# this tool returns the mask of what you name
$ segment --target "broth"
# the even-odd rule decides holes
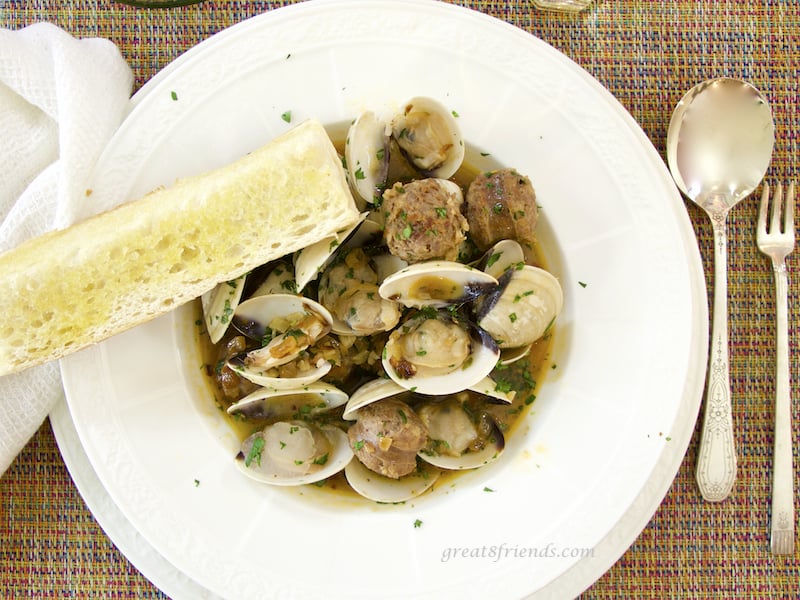
[[[483,409],[493,417],[506,438],[513,436],[535,399],[536,393],[550,367],[550,355],[552,347],[553,333],[552,329],[534,343],[528,355],[508,365],[498,365],[491,375],[502,391],[516,391],[512,404],[486,403]],[[197,320],[197,339],[205,365],[204,378],[217,405],[224,415],[238,439],[242,440],[276,420],[275,416],[265,415],[249,418],[227,414],[227,408],[234,402],[226,398],[216,380],[215,374],[220,362],[220,348],[234,335],[230,330],[217,345],[211,344],[203,324],[201,303],[198,298],[196,302]],[[336,475],[312,485],[333,494],[343,494],[370,502],[351,489],[342,471]],[[305,400],[293,395],[293,402],[286,404],[282,409],[300,419],[307,418],[313,409],[314,397],[309,395]],[[469,161],[470,151],[465,162],[453,178],[464,190],[482,170]],[[314,416],[314,422],[334,425],[345,430],[355,421],[344,421],[341,417],[344,406]],[[363,373],[357,373],[346,382],[330,381],[349,394],[361,384],[376,376]],[[535,245],[532,249],[526,249],[526,263],[544,268],[541,249]],[[445,471],[434,487],[451,486],[463,471]],[[423,398],[417,397],[410,391],[400,397],[412,406]],[[475,392],[467,392],[471,396],[468,402],[485,401],[485,397]],[[385,337],[376,340],[379,345],[385,341]],[[343,143],[337,144],[337,150],[342,151]],[[434,294],[445,293],[440,290],[433,290]]]

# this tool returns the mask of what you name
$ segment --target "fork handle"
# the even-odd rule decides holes
[[[702,497],[709,501],[723,501],[729,494],[735,481],[737,460],[734,441],[729,364],[727,277],[727,240],[726,223],[727,211],[719,211],[710,215],[714,233],[714,285],[712,330],[704,416],[696,468],[696,478]]]
[[[788,280],[785,262],[776,260],[773,265],[775,278],[776,296],[776,362],[775,383],[776,389],[775,410],[771,526],[771,547],[774,554],[793,554],[794,536],[794,508],[793,489],[794,475],[792,461],[793,455],[792,444],[788,329]]]

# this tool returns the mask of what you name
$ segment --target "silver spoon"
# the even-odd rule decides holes
[[[753,192],[763,178],[770,162],[774,145],[774,124],[770,108],[766,100],[756,88],[743,81],[727,78],[717,78],[699,84],[686,93],[677,105],[671,119],[667,136],[667,159],[671,173],[680,190],[690,199],[704,209],[711,219],[714,236],[714,292],[712,330],[704,416],[696,469],[696,478],[701,493],[707,501],[722,501],[730,494],[736,475],[736,454],[733,431],[729,365],[727,286],[727,244],[726,219],[731,208]]]

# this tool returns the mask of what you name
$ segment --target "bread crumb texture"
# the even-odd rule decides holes
[[[217,284],[239,276],[260,265],[304,247],[355,223],[359,215],[346,181],[341,162],[321,123],[310,119],[234,163],[199,176],[178,180],[174,185],[60,231],[49,233],[0,255],[0,303],[4,317],[0,332],[0,376],[60,357],[160,315],[204,293]]]

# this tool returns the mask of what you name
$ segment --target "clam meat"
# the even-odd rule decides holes
[[[245,335],[261,343],[261,347],[241,353],[228,360],[227,365],[238,374],[259,385],[280,389],[297,387],[319,380],[332,366],[323,358],[316,358],[307,350],[331,331],[331,314],[320,304],[310,299],[289,294],[272,294],[252,298],[239,305],[234,314],[233,325]]]
[[[406,156],[417,168],[428,176],[446,179],[452,176],[462,164],[466,152],[461,132],[453,113],[436,100],[426,97],[415,97],[405,103],[402,111],[392,121],[392,135]]]
[[[396,326],[401,317],[400,308],[396,302],[384,298],[379,295],[377,268],[361,247],[343,251],[337,258],[322,274],[318,291],[318,298],[321,304],[329,310],[333,318],[332,327],[335,333],[349,335],[364,336],[390,330]]]
[[[382,360],[384,368],[391,379],[404,388],[424,394],[437,395],[453,393],[469,388],[485,378],[492,371],[499,357],[499,350],[492,339],[478,328],[444,310],[427,310],[418,312],[392,331],[386,343]]]
[[[287,486],[302,485],[322,480],[343,470],[353,457],[346,434],[337,428],[330,426],[320,426],[301,420],[290,420],[272,423],[244,440],[237,458],[237,463],[242,472],[252,478],[265,483]]]

